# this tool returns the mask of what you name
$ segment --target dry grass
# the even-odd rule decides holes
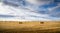
[[[57,32],[57,31],[60,32],[60,21],[43,21],[43,22],[42,21],[0,21],[0,32],[6,32],[7,31],[7,32],[15,32],[15,33],[18,32],[19,33],[19,32],[26,32],[27,33],[28,32],[32,33],[35,32],[36,33],[36,32],[42,32],[45,31],[45,32]],[[35,32],[35,31],[37,31]]]

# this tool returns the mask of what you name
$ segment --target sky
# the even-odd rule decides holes
[[[3,20],[11,21],[52,21],[50,20],[54,21],[53,20],[57,21],[55,20],[60,20],[60,0],[0,0],[0,20],[1,20],[5,21]]]

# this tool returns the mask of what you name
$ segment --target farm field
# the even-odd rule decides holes
[[[48,33],[52,33],[50,32],[54,33],[52,32],[57,33],[55,32],[59,33],[60,31],[60,21],[0,21],[0,32],[3,33],[3,32],[6,33],[46,33],[44,32]]]

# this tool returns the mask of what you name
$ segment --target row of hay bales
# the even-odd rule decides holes
[[[30,30],[33,29],[34,31],[35,29],[55,29],[55,28],[60,28],[60,21],[0,21],[0,29],[23,29],[23,28],[26,28]],[[30,29],[29,29],[30,28]]]

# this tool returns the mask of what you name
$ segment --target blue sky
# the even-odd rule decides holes
[[[6,20],[4,19],[9,20],[7,19],[11,20],[13,19],[13,20],[17,19],[15,20],[28,20],[26,21],[31,20],[36,20],[34,21],[40,20],[44,21],[45,20],[60,20],[60,0],[2,0],[0,3],[0,16],[1,20]],[[10,19],[10,18],[11,18],[12,19]]]

